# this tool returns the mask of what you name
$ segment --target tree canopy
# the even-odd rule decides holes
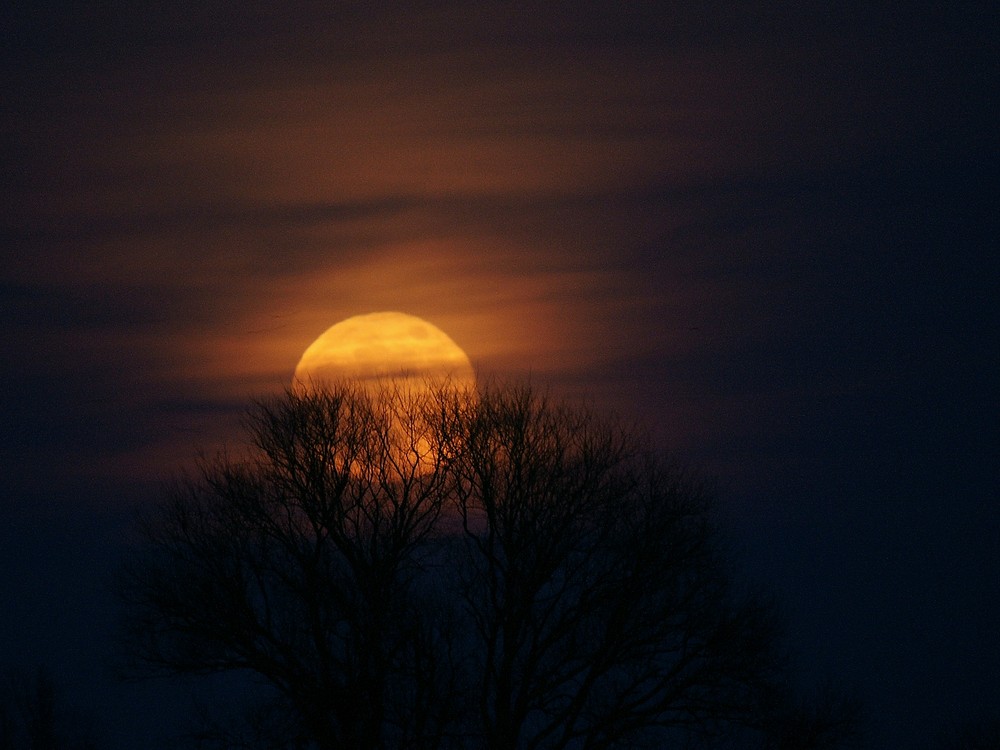
[[[825,716],[819,732],[809,711],[789,712],[777,627],[768,604],[739,592],[712,522],[710,498],[702,485],[652,452],[634,431],[582,409],[555,403],[527,386],[498,386],[475,395],[442,387],[419,391],[347,385],[259,400],[248,410],[246,449],[204,462],[197,475],[176,484],[142,526],[143,543],[123,577],[127,644],[135,669],[187,674],[249,671],[269,686],[282,731],[262,741],[269,746],[328,748],[487,748],[494,750],[711,746],[786,747],[788,727],[806,723],[814,736],[838,738],[839,717]]]

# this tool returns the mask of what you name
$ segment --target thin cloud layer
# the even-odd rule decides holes
[[[994,255],[997,133],[992,9],[965,4],[725,2],[544,4],[243,2],[237,14],[216,3],[82,3],[53,0],[0,8],[0,220],[4,419],[5,523],[10,612],[0,612],[0,636],[19,653],[59,654],[58,623],[95,616],[96,598],[68,617],[62,597],[27,597],[24,591],[87,591],[89,537],[67,562],[50,556],[64,530],[94,526],[146,496],[145,486],[234,438],[247,398],[285,388],[305,347],[333,323],[358,313],[398,309],[433,322],[466,350],[481,376],[518,377],[642,421],[666,445],[716,478],[753,574],[785,592],[806,654],[863,685],[878,721],[871,747],[900,746],[925,736],[933,717],[975,709],[1000,661],[984,625],[995,610],[995,381],[1000,355],[987,341],[996,327]],[[96,537],[104,555],[121,528],[108,521]],[[93,649],[73,646],[67,664]]]

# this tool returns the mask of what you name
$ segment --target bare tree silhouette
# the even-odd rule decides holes
[[[424,405],[410,402],[404,391],[387,389],[374,397],[357,388],[262,402],[248,415],[253,451],[238,459],[223,457],[204,467],[201,478],[178,486],[158,516],[144,526],[150,550],[127,575],[125,593],[130,609],[129,634],[138,662],[184,674],[246,669],[262,676],[295,708],[305,734],[322,747],[377,748],[397,726],[398,741],[410,747],[438,734],[449,705],[429,671],[418,669],[422,661],[438,664],[422,651],[429,638],[420,602],[414,598],[412,579],[419,574],[423,549],[447,498],[443,457],[422,447]]]
[[[652,459],[628,434],[583,412],[553,406],[524,388],[489,392],[459,434],[465,443],[453,472],[465,536],[460,565],[462,597],[471,616],[479,724],[487,748],[637,747],[643,741],[658,746],[673,735],[713,732],[746,718],[755,706],[755,695],[775,665],[770,648],[775,636],[768,610],[754,601],[738,601],[733,594],[708,521],[707,496],[700,486]]]
[[[137,672],[199,673],[245,670],[262,677],[296,727],[286,746],[324,748],[608,748],[747,741],[774,746],[774,696],[783,679],[771,609],[756,598],[737,595],[718,544],[705,489],[646,450],[632,432],[580,409],[554,404],[527,387],[501,386],[474,397],[442,387],[415,393],[387,385],[379,390],[348,385],[311,395],[289,394],[256,403],[248,413],[248,451],[204,463],[198,476],[176,485],[164,504],[142,525],[144,542],[125,574],[126,642]]]

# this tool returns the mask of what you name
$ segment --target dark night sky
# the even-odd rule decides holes
[[[805,679],[829,675],[858,690],[872,716],[867,748],[914,747],[954,724],[1000,713],[998,448],[997,85],[996,11],[986,4],[796,3],[421,3],[117,3],[97,7],[13,2],[0,11],[0,205],[4,494],[0,503],[0,664],[47,664],[80,708],[99,715],[113,748],[141,747],[180,722],[159,701],[164,686],[123,687],[111,680],[114,571],[128,548],[128,519],[194,451],[237,439],[236,420],[248,397],[283,388],[304,348],[327,327],[352,314],[392,308],[424,317],[452,335],[483,375],[524,378],[644,422],[674,452],[712,476],[746,575],[774,591],[783,605]]]

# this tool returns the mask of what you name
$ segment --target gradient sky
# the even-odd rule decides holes
[[[104,672],[112,651],[111,573],[126,552],[128,513],[154,496],[157,482],[204,450],[238,439],[237,420],[249,397],[285,387],[303,350],[327,327],[354,314],[388,309],[423,316],[462,345],[481,375],[522,378],[644,423],[672,451],[713,477],[746,575],[779,596],[806,678],[828,675],[858,689],[873,716],[868,747],[911,747],[957,722],[998,713],[1000,590],[998,498],[997,126],[995,11],[982,4],[805,3],[411,2],[394,3],[116,3],[83,10],[74,3],[16,3],[0,11],[0,204],[4,495],[0,505],[0,663],[44,663],[110,725],[114,747],[130,747],[145,723],[136,698],[131,725],[110,715],[121,694]]]

